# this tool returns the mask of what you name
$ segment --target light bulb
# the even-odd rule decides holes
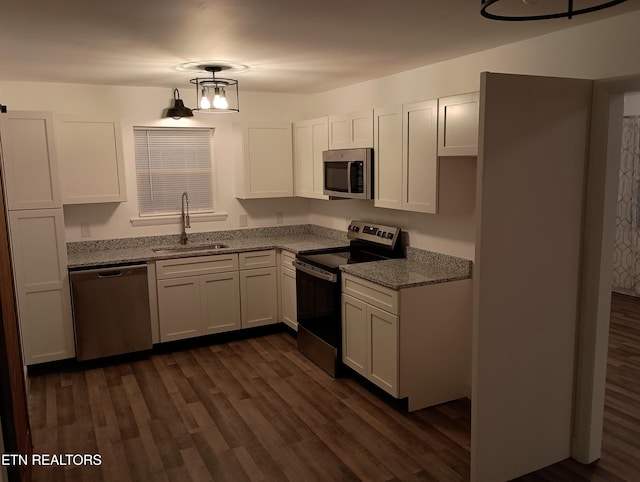
[[[218,87],[215,88],[215,93],[213,103],[214,108],[219,109],[227,109],[228,107],[228,103],[226,99],[224,89],[222,89]]]
[[[206,95],[206,91],[203,87],[202,92],[202,94],[200,104],[200,108],[203,109],[208,109],[211,107],[211,103]]]

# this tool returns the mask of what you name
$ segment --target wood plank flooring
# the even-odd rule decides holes
[[[31,381],[30,406],[35,453],[100,453],[103,463],[98,467],[34,467],[34,481],[272,481],[427,480],[465,481],[469,478],[470,406],[466,399],[412,414],[398,412],[351,378],[331,379],[297,351],[294,337],[284,333],[151,356],[147,359],[100,368],[34,376]]]
[[[297,351],[294,339],[287,332],[163,354],[153,354],[150,358],[85,371],[69,370],[32,377],[29,399],[35,454],[98,453],[103,457],[101,466],[34,467],[34,481],[288,481],[348,481],[352,480],[409,481],[464,481],[469,479],[470,401],[460,400],[408,414],[396,410],[351,378],[331,379]],[[520,481],[640,481],[640,300],[615,294],[613,299],[602,460],[587,466],[568,460],[526,476]]]

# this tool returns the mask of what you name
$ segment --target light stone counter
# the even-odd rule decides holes
[[[406,258],[344,265],[340,267],[343,272],[395,290],[438,283],[467,279],[472,277],[472,262],[464,259],[408,247],[406,247]]]
[[[220,243],[225,244],[226,248],[188,252],[179,252],[160,254],[153,251],[153,249],[182,247],[179,243],[179,236],[157,236],[67,243],[68,268],[77,269],[97,267],[109,265],[142,262],[175,258],[201,256],[268,249],[283,249],[295,253],[312,252],[329,248],[338,248],[348,246],[346,233],[312,225],[298,225],[272,228],[264,228],[189,234],[188,248]]]
[[[226,244],[226,248],[190,252],[156,253],[152,249],[181,247],[178,235],[141,237],[67,243],[68,269],[86,269],[110,265],[140,263],[157,260],[272,249],[283,249],[296,253],[310,253],[331,248],[347,247],[349,243],[345,232],[313,225],[296,225],[267,228],[260,228],[189,234],[188,247],[195,247],[219,243]],[[395,290],[416,286],[470,278],[472,273],[472,261],[413,248],[406,247],[406,258],[344,265],[342,271]]]

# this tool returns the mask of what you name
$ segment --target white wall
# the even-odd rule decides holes
[[[640,73],[640,58],[634,50],[640,43],[640,11],[613,18],[404,72],[340,89],[308,96],[265,94],[241,92],[241,113],[236,115],[203,117],[200,123],[216,127],[215,146],[219,194],[216,208],[229,214],[227,221],[193,224],[192,232],[238,228],[238,213],[248,213],[249,226],[275,225],[275,212],[283,211],[285,224],[310,222],[344,230],[348,219],[357,218],[398,225],[407,231],[412,245],[470,259],[474,257],[474,216],[424,215],[377,208],[370,202],[346,201],[327,201],[295,199],[237,201],[233,193],[233,145],[229,142],[230,124],[239,120],[258,121],[291,121],[385,105],[428,99],[478,90],[481,71],[487,71],[597,79],[636,74]],[[118,87],[60,84],[2,82],[0,86],[0,98],[13,110],[51,110],[60,114],[112,115],[120,118],[123,126],[128,198],[127,203],[65,207],[68,241],[81,240],[80,224],[90,223],[93,239],[177,233],[180,226],[132,227],[128,219],[137,215],[137,209],[131,128],[135,125],[188,125],[189,120],[161,120],[160,115],[172,97],[171,89],[140,87]],[[186,84],[180,92],[187,105],[194,105],[193,92]]]
[[[640,11],[609,19],[492,49],[432,65],[312,96],[308,112],[311,117],[434,98],[479,90],[481,71],[595,79],[640,74],[640,57],[637,53],[637,47],[640,43]],[[406,229],[409,233],[412,245],[470,259],[474,258],[474,216],[414,215],[397,211],[373,208],[370,204],[357,204],[354,217],[388,222]],[[346,225],[346,211],[342,202],[312,201],[312,223],[343,229]]]
[[[116,238],[180,233],[179,222],[172,225],[133,227],[129,219],[138,216],[138,211],[133,140],[133,126],[214,126],[214,158],[216,166],[217,190],[215,210],[228,213],[227,221],[193,222],[190,232],[233,229],[238,228],[238,214],[247,213],[249,227],[269,226],[276,224],[276,212],[283,212],[284,224],[309,223],[308,200],[302,199],[236,200],[235,195],[235,153],[232,132],[232,123],[239,122],[289,121],[303,117],[301,97],[296,95],[241,93],[241,112],[237,114],[221,114],[197,115],[191,119],[174,120],[161,118],[163,109],[169,106],[173,95],[172,89],[143,87],[98,86],[88,85],[45,83],[3,82],[0,86],[0,97],[10,110],[47,110],[58,114],[94,117],[115,117],[121,121],[128,201],[123,203],[107,203],[91,205],[71,205],[64,208],[67,241]],[[187,105],[194,105],[191,89],[186,88],[180,92]],[[80,238],[80,224],[90,224],[91,238]]]

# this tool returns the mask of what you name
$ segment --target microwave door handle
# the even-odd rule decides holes
[[[347,182],[348,188],[347,192],[352,194],[352,187],[353,187],[351,179],[353,161],[349,161],[348,163],[347,161]]]

